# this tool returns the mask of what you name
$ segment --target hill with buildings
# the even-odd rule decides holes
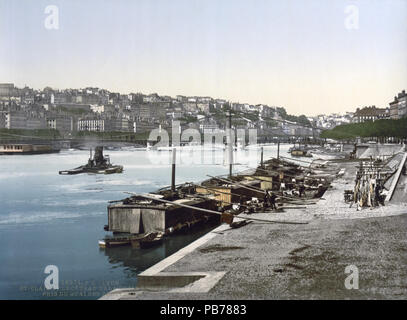
[[[340,140],[353,139],[357,137],[367,137],[378,138],[381,140],[391,137],[402,139],[407,139],[407,117],[402,118],[394,120],[395,119],[381,119],[374,121],[371,120],[363,122],[336,126],[334,129],[324,130],[321,134],[322,138],[338,139]]]

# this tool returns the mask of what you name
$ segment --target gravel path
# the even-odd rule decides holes
[[[166,269],[165,272],[217,271],[227,271],[226,275],[207,293],[189,293],[145,292],[138,294],[136,299],[407,299],[407,215],[389,217],[348,220],[318,220],[306,225],[290,225],[253,223],[241,228],[224,232]],[[346,276],[344,268],[349,265],[356,265],[359,270],[359,290],[346,290],[344,283]],[[126,295],[123,299],[134,298]]]
[[[274,220],[309,221],[309,224],[276,224],[255,222],[238,229],[231,229],[223,232],[165,269],[164,272],[206,272],[215,271],[226,272],[222,279],[207,293],[150,292],[140,291],[133,295],[123,295],[121,299],[407,299],[407,207],[405,203],[397,203],[373,209],[356,210],[343,202],[343,190],[352,188],[354,183],[350,179],[354,173],[355,163],[345,164],[346,171],[343,178],[337,179],[319,202],[304,209],[290,209],[285,212],[253,214],[255,218]],[[345,268],[351,264],[359,269],[359,289],[349,290],[345,288]]]

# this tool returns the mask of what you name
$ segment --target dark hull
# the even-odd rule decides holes
[[[134,248],[149,248],[162,243],[162,235],[158,235],[157,233],[152,233],[148,234],[143,234],[130,236],[126,237],[106,238],[99,241],[99,247],[111,247],[131,245],[133,249]]]
[[[156,239],[148,241],[140,241],[140,248],[144,249],[153,247],[162,244],[163,240],[162,238],[158,238],[160,239]]]
[[[104,168],[91,168],[83,166],[69,170],[67,170],[59,171],[59,174],[64,175],[72,175],[84,173],[103,174],[123,173],[123,167],[121,166],[115,166]]]

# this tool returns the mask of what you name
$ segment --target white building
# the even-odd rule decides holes
[[[78,122],[78,131],[87,131],[104,132],[105,130],[105,119],[79,119]]]

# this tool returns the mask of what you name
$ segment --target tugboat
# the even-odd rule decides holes
[[[104,174],[123,173],[123,166],[119,165],[113,165],[110,163],[110,159],[108,155],[104,156],[103,153],[103,147],[98,145],[95,149],[95,154],[92,160],[92,149],[91,154],[87,164],[70,170],[59,171],[59,174],[64,175],[70,175],[84,173]]]

